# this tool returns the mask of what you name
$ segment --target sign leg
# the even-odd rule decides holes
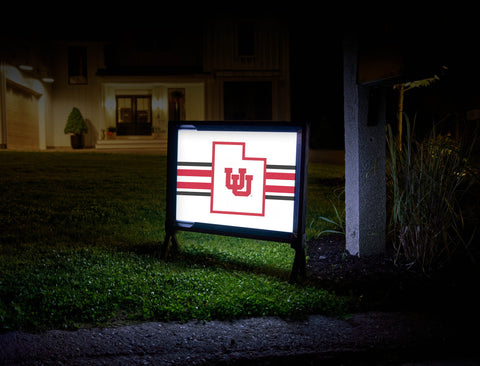
[[[164,242],[162,246],[161,254],[161,258],[165,259],[166,260],[171,249],[175,252],[179,251],[178,250],[178,242],[174,232],[170,231],[166,233],[166,234]],[[170,243],[172,244],[170,247]]]
[[[301,244],[295,246],[295,255],[291,274],[289,282],[292,284],[297,283],[298,277],[299,275],[302,279],[306,279],[306,261],[305,248],[303,240],[302,240]]]

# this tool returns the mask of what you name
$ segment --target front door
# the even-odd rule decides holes
[[[152,131],[152,109],[151,96],[147,95],[138,95],[122,96],[116,96],[116,114],[117,136],[135,135],[151,135]]]

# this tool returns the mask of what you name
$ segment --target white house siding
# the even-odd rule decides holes
[[[66,66],[68,62],[67,53],[68,47],[76,44],[68,43],[60,44],[57,52],[55,72],[55,82],[53,92],[53,119],[49,127],[52,132],[52,137],[49,141],[49,145],[59,147],[70,145],[69,136],[63,132],[67,118],[73,107],[78,107],[89,127],[89,131],[86,137],[86,146],[94,146],[97,140],[102,139],[102,131],[116,125],[115,114],[115,95],[152,95],[152,122],[155,133],[166,139],[166,135],[168,120],[168,88],[185,88],[186,118],[190,120],[205,120],[205,89],[203,79],[170,76],[166,77],[150,76],[97,76],[97,70],[103,68],[103,45],[98,43],[86,43],[87,51],[87,85],[72,85],[68,83],[68,71]]]
[[[152,123],[154,132],[160,138],[167,139],[168,113],[168,89],[175,88],[180,88],[185,89],[185,104],[186,120],[205,120],[205,84],[202,80],[194,79],[188,80],[184,78],[164,77],[150,77],[146,78],[129,76],[129,77],[109,77],[102,78],[102,95],[104,116],[103,121],[98,126],[99,130],[106,130],[110,127],[115,127],[116,123],[116,96],[121,95],[150,95],[152,98]]]
[[[224,119],[223,90],[223,83],[228,82],[243,82],[268,81],[272,83],[272,120],[283,121],[290,121],[290,94],[289,47],[288,32],[284,25],[274,20],[268,21],[253,21],[255,30],[255,48],[253,56],[240,56],[237,51],[238,33],[238,25],[242,21],[229,19],[218,20],[208,23],[205,28],[204,37],[203,62],[204,71],[211,75],[207,84],[207,109],[209,118],[220,120]]]
[[[78,108],[86,121],[89,129],[85,139],[85,143],[87,147],[93,147],[100,134],[99,128],[103,123],[103,111],[101,86],[96,75],[97,70],[103,66],[103,45],[98,43],[74,44],[76,43],[63,43],[58,45],[55,62],[54,75],[55,81],[52,92],[52,101],[53,117],[51,123],[47,126],[51,133],[51,138],[49,141],[49,146],[59,147],[66,146],[70,146],[70,136],[64,134],[64,128],[68,117],[73,107]],[[85,45],[87,49],[87,84],[73,85],[69,84],[68,79],[68,46]]]
[[[70,137],[63,132],[67,118],[73,107],[78,108],[87,122],[89,129],[86,139],[86,146],[93,147],[109,126],[115,126],[115,96],[119,93],[147,93],[152,96],[152,120],[155,137],[166,140],[168,120],[168,88],[181,88],[185,90],[185,120],[224,120],[224,83],[229,82],[270,82],[272,87],[272,120],[290,120],[289,46],[287,29],[281,24],[273,20],[265,22],[255,20],[255,45],[254,56],[238,56],[238,19],[216,19],[211,22],[204,22],[203,39],[199,56],[203,58],[203,62],[190,64],[185,60],[187,66],[202,66],[203,70],[193,68],[193,74],[145,76],[113,76],[105,66],[104,43],[87,41],[60,41],[49,44],[48,50],[39,46],[38,53],[48,60],[48,67],[54,79],[54,84],[41,83],[39,76],[23,74],[13,63],[2,66],[0,105],[0,145],[4,145],[7,138],[7,82],[14,88],[20,88],[24,94],[33,94],[33,98],[24,98],[23,103],[28,106],[25,111],[37,111],[37,132],[32,126],[31,131],[36,136],[30,147],[70,147]],[[72,46],[86,47],[87,84],[70,84],[68,78],[68,49]],[[10,107],[8,114],[10,121],[13,117]],[[10,105],[13,97],[8,96]],[[160,49],[160,55],[165,56]]]

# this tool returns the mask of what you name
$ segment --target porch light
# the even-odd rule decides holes
[[[24,71],[33,71],[34,67],[28,64],[20,64],[19,66],[19,70],[20,69]]]
[[[49,83],[53,83],[54,81],[54,79],[53,78],[49,76],[45,76],[44,78],[43,76],[41,80],[44,82]]]

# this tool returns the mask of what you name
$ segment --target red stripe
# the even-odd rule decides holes
[[[295,187],[289,186],[272,186],[266,185],[265,188],[265,192],[280,193],[295,193]]]
[[[266,179],[270,179],[287,180],[295,180],[295,173],[286,173],[270,172],[266,172]]]
[[[211,177],[212,173],[212,171],[210,170],[203,170],[185,169],[178,169],[177,172],[177,176],[187,176],[206,177]]]
[[[213,184],[209,183],[189,182],[177,182],[177,188],[184,189],[206,189],[210,190]],[[295,193],[295,187],[287,186],[267,186],[269,185],[265,186],[265,192],[278,193],[291,193],[291,194]]]
[[[177,172],[177,176],[186,176],[207,177],[211,177],[213,171],[209,170],[205,170],[183,169],[178,169]],[[286,173],[270,172],[266,172],[266,179],[290,180],[295,180],[295,173]]]
[[[177,182],[177,188],[192,189],[211,189],[212,185],[211,183],[190,182],[189,182]]]

